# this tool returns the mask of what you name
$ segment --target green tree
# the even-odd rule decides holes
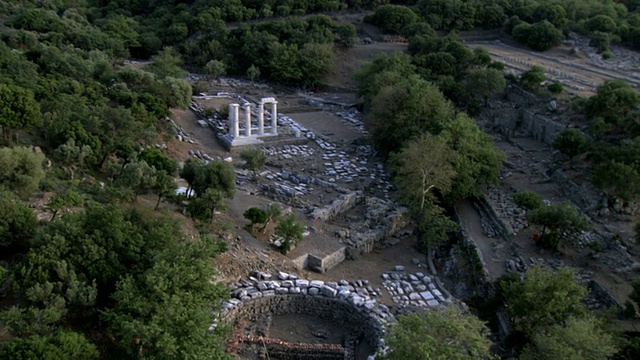
[[[333,44],[306,43],[299,54],[300,58],[300,65],[303,76],[302,81],[303,84],[309,86],[316,86],[322,83],[326,74],[333,68],[335,60]]]
[[[503,72],[492,68],[487,68],[483,69],[471,70],[467,75],[465,81],[468,93],[472,94],[472,96],[479,96],[483,97],[485,108],[488,104],[488,99],[497,91],[504,89],[506,82]]]
[[[157,254],[151,267],[137,276],[130,274],[122,277],[112,298],[116,303],[114,307],[103,311],[101,317],[107,324],[121,345],[131,357],[140,357],[160,359],[230,359],[224,350],[224,326],[218,326],[214,331],[208,330],[214,322],[213,312],[228,295],[228,291],[224,285],[215,281],[216,274],[211,264],[211,258],[225,249],[219,240],[208,238],[202,238],[198,240],[169,247]]]
[[[45,171],[43,167],[45,160],[45,156],[41,153],[25,147],[0,148],[0,186],[12,191],[23,196],[30,196],[36,191],[40,182],[45,176]]]
[[[366,103],[371,104],[374,96],[384,87],[392,84],[415,73],[416,69],[412,62],[412,57],[405,53],[400,52],[396,52],[391,54],[384,53],[375,57],[373,60],[363,63],[354,74],[354,78],[359,82],[358,94],[364,97]],[[393,82],[389,81],[391,78]]]
[[[47,206],[49,210],[53,211],[53,213],[50,221],[53,221],[59,211],[66,207],[74,207],[79,206],[83,204],[84,200],[83,196],[77,192],[73,190],[67,189],[67,190],[56,192],[50,200]]]
[[[300,50],[296,44],[288,44],[274,43],[271,48],[270,51],[272,55],[269,62],[270,77],[274,80],[285,83],[300,83],[304,76],[304,70],[300,63]]]
[[[245,162],[243,165],[243,169],[252,171],[255,179],[256,176],[256,171],[261,169],[265,165],[267,157],[264,151],[260,149],[256,148],[248,148],[243,150],[240,154],[240,158]]]
[[[553,146],[562,153],[567,155],[571,157],[578,155],[584,152],[588,149],[590,142],[588,138],[579,130],[574,128],[563,131],[554,141]]]
[[[427,249],[430,258],[434,255],[434,251],[438,245],[445,243],[450,239],[448,233],[458,230],[459,228],[458,224],[445,214],[445,210],[441,207],[434,204],[430,204],[423,210],[418,219],[419,239],[419,243]]]
[[[590,97],[586,104],[585,111],[589,119],[602,118],[606,124],[610,124],[616,126],[623,126],[622,120],[624,120],[631,111],[635,109],[640,102],[640,94],[627,83],[619,80],[609,80],[598,86],[596,95]]]
[[[266,231],[268,226],[273,223],[278,223],[281,219],[283,212],[282,206],[278,203],[271,203],[266,209],[267,218],[260,230],[264,234]]]
[[[434,136],[427,133],[407,145],[400,153],[392,155],[391,160],[395,174],[394,181],[398,190],[398,197],[412,209],[417,218],[422,218],[422,212],[436,200],[438,195],[446,195],[450,190],[456,174],[455,164],[458,155],[446,143]]]
[[[170,196],[175,194],[177,189],[177,185],[173,177],[164,170],[161,170],[156,173],[155,180],[153,183],[152,190],[158,197],[154,210],[157,210],[162,199]]]
[[[34,94],[31,91],[18,86],[10,85],[0,84],[0,128],[2,131],[4,139],[11,138],[11,131],[16,129],[27,130],[40,123],[40,107],[38,103],[34,98]]]
[[[235,191],[235,172],[232,164],[222,161],[212,161],[205,165],[195,168],[197,169],[192,187],[197,196],[204,193],[209,188],[221,190],[226,198],[233,198]]]
[[[491,54],[490,53],[485,47],[479,46],[480,47],[476,47],[473,51],[473,59],[472,61],[474,65],[479,66],[486,66],[490,64],[492,60],[491,58]]]
[[[158,149],[156,148],[149,148],[142,151],[139,156],[139,160],[142,160],[159,171],[165,171],[169,175],[175,175],[177,168],[177,162]]]
[[[544,204],[541,197],[537,192],[525,190],[526,191],[519,191],[514,194],[513,199],[516,204],[528,210],[535,210],[543,206]]]
[[[557,324],[552,326],[547,330],[543,332],[537,332],[532,335],[532,345],[527,346],[519,358],[521,360],[553,360],[557,359],[576,360],[592,360],[609,359],[618,352],[617,345],[617,339],[607,331],[603,329],[603,325],[599,324],[598,320],[592,317],[578,319],[574,318],[568,319],[564,325]]]
[[[251,226],[255,225],[256,224],[263,224],[267,221],[268,217],[267,211],[256,207],[252,207],[248,209],[243,213],[243,217],[251,222]]]
[[[545,82],[546,78],[543,68],[537,65],[534,65],[528,70],[523,73],[520,78],[521,83],[525,86],[532,89],[537,89],[544,80]]]
[[[162,78],[169,77],[180,77],[186,73],[181,67],[182,60],[178,52],[173,47],[166,47],[156,55],[152,57],[152,63],[148,65],[148,70]]]
[[[493,146],[493,138],[479,129],[474,119],[463,113],[459,113],[454,118],[444,124],[444,128],[438,136],[459,154],[456,164],[456,175],[451,192],[445,197],[449,204],[461,199],[479,194],[483,186],[494,184],[499,180],[499,172],[505,155]]]
[[[524,23],[517,25],[513,30],[513,35],[514,39],[525,44],[534,50],[539,51],[545,51],[561,44],[564,37],[562,31],[558,29],[550,22],[546,20],[544,20],[531,25]]]
[[[339,45],[348,48],[355,45],[358,39],[357,37],[357,33],[355,25],[348,23],[343,24],[339,24],[334,27],[334,33],[336,37],[335,43]]]
[[[577,210],[567,202],[563,202],[552,205],[542,206],[537,209],[528,212],[527,217],[531,223],[542,226],[542,243],[552,248],[557,248],[561,242],[567,242],[571,236],[591,228],[586,218],[582,215],[578,214]]]
[[[185,110],[191,102],[192,88],[190,84],[185,80],[172,77],[163,78],[161,83],[164,89],[161,98],[169,107],[177,107]]]
[[[409,7],[400,5],[384,5],[376,8],[375,13],[370,16],[365,17],[365,21],[377,26],[385,33],[400,34],[403,29],[407,26],[417,22],[419,20],[419,16]]]
[[[99,353],[96,347],[81,334],[69,330],[61,329],[48,335],[42,336],[36,335],[23,338],[16,338],[0,346],[0,357],[7,359],[40,360],[68,359],[71,360],[90,360],[99,358]]]
[[[288,253],[292,246],[303,240],[303,235],[304,227],[296,218],[295,214],[290,214],[279,221],[275,229],[275,234],[283,238],[283,242],[280,251],[284,254]]]
[[[557,94],[561,93],[564,89],[562,84],[555,82],[553,83],[552,83],[547,86],[547,90],[549,90],[549,92],[553,94]]]
[[[93,156],[93,151],[89,145],[81,145],[83,146],[76,145],[75,139],[71,138],[54,150],[53,159],[67,170],[69,174],[69,179],[74,180],[77,169],[82,169],[86,166],[88,161]]]
[[[508,314],[511,318],[513,323],[530,336],[555,325],[563,325],[573,317],[580,318],[584,317],[587,311],[585,305],[580,301],[587,295],[587,288],[577,284],[574,272],[567,268],[561,268],[555,273],[550,269],[541,265],[537,265],[528,269],[523,280],[501,282],[501,291],[504,296]]]
[[[202,167],[204,167],[206,163],[202,160],[194,158],[188,158],[184,163],[180,171],[179,175],[187,182],[188,186],[186,193],[187,197],[190,197],[194,191],[194,182],[195,184],[197,174],[200,173]]]
[[[28,245],[28,241],[33,237],[37,229],[37,220],[34,211],[17,198],[14,194],[6,191],[0,191],[0,248],[16,244],[23,246]]]
[[[214,78],[218,78],[226,73],[226,66],[223,61],[217,60],[211,60],[205,65],[205,69],[207,73],[207,74]]]
[[[627,201],[635,199],[640,192],[640,176],[635,168],[623,163],[615,161],[606,161],[597,165],[592,174],[592,178],[593,184],[604,190],[608,198],[613,200],[617,198]]]
[[[584,25],[586,30],[590,32],[615,33],[617,26],[616,21],[609,16],[603,14],[599,14],[585,21]]]
[[[370,112],[366,114],[365,121],[372,135],[374,142],[384,155],[398,150],[406,143],[416,138],[422,133],[426,131],[437,134],[441,131],[443,124],[453,118],[453,107],[444,97],[436,86],[413,75],[399,81],[392,86],[383,86],[372,99]]]
[[[589,46],[594,47],[598,53],[602,53],[608,50],[612,39],[612,36],[608,33],[600,32],[598,31],[593,33],[590,37]]]
[[[139,195],[149,192],[153,187],[156,180],[156,173],[158,172],[144,161],[128,163],[123,169],[122,173],[115,179],[115,185],[126,190],[130,190],[133,195],[133,200],[137,201]]]
[[[489,331],[482,321],[473,315],[463,313],[455,306],[450,306],[443,309],[429,309],[421,314],[399,316],[397,325],[391,327],[386,338],[386,343],[389,347],[389,351],[383,358],[389,360],[448,359],[484,359],[493,358],[490,349],[493,343],[488,339]]]
[[[223,210],[228,206],[225,200],[226,195],[223,190],[216,188],[208,188],[203,192],[198,194],[194,202],[195,204],[188,209],[191,209],[192,216],[203,219],[208,218],[210,222],[213,222],[216,209]],[[206,211],[202,211],[202,209],[206,209]]]
[[[56,303],[50,299],[62,299],[63,307],[72,307],[82,313],[106,305],[117,281],[124,274],[138,274],[152,265],[154,256],[163,249],[178,242],[181,236],[180,226],[176,221],[164,216],[159,216],[150,211],[143,211],[132,209],[124,209],[114,205],[106,205],[92,204],[83,211],[66,214],[56,221],[50,222],[35,238],[29,255],[21,262],[16,271],[16,284],[29,303],[39,307],[47,308]],[[31,288],[42,288],[37,293]],[[68,316],[74,315],[73,310]]]
[[[252,82],[253,83],[256,78],[259,78],[261,73],[259,68],[257,66],[253,65],[251,65],[247,70],[246,74]]]

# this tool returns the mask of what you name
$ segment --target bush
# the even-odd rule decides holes
[[[554,148],[567,155],[573,157],[586,151],[588,147],[590,141],[580,130],[576,129],[567,129],[559,135],[556,139],[553,144]]]
[[[605,50],[607,51],[603,51],[602,54],[601,53],[603,59],[607,60],[613,57],[613,53],[609,50]]]
[[[265,210],[255,207],[253,207],[248,209],[243,213],[243,217],[251,222],[251,225],[258,224],[262,224],[266,222],[268,218],[268,214]]]
[[[558,94],[562,92],[563,91],[563,87],[562,84],[558,83],[552,83],[548,85],[547,88],[550,92],[554,94]]]
[[[539,208],[543,205],[542,200],[539,194],[533,191],[518,191],[513,197],[514,202],[518,205],[528,210],[534,210]]]
[[[526,87],[533,89],[538,88],[542,82],[546,80],[546,76],[544,72],[543,68],[537,65],[534,65],[528,70],[523,73],[520,78],[521,83]]]

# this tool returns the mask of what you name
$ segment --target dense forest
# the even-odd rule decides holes
[[[235,174],[229,163],[189,161],[182,167],[153,145],[164,137],[174,136],[166,120],[171,108],[187,108],[193,89],[183,75],[192,72],[214,76],[228,75],[308,88],[322,87],[323,78],[332,67],[335,51],[358,44],[357,27],[331,17],[337,11],[367,14],[365,21],[408,40],[408,53],[386,54],[368,62],[355,74],[367,113],[366,120],[375,144],[396,176],[400,200],[408,204],[421,230],[424,247],[430,250],[445,240],[455,225],[444,209],[457,200],[479,194],[483,186],[497,182],[503,155],[493,147],[491,138],[479,130],[471,116],[482,111],[490,98],[512,80],[542,95],[563,91],[558,86],[540,87],[545,77],[535,68],[518,78],[504,79],[503,64],[492,61],[486,49],[469,50],[454,32],[476,28],[502,29],[515,40],[538,51],[559,45],[570,31],[586,35],[605,58],[612,42],[640,48],[640,1],[423,0],[419,1],[359,0],[207,0],[185,1],[24,0],[0,2],[0,276],[2,296],[0,319],[8,334],[0,347],[0,357],[13,359],[182,358],[224,359],[225,326],[212,327],[212,311],[228,295],[225,287],[216,281],[211,262],[226,248],[211,217],[235,192]],[[626,83],[606,82],[592,98],[576,100],[573,107],[589,120],[588,128],[567,130],[555,146],[568,156],[581,156],[593,166],[593,181],[614,199],[633,200],[640,192],[638,105],[640,95]],[[558,346],[578,351],[578,344],[596,344],[594,359],[614,353],[613,337],[578,304],[582,291],[571,286],[568,274],[560,280],[537,269],[525,279],[503,279],[496,301],[512,305],[509,313],[526,337],[522,358],[535,358],[536,351],[558,359]],[[157,208],[159,203],[183,201],[175,195],[174,176],[183,177],[196,194],[188,209],[202,233],[187,237],[180,225],[180,215]],[[422,319],[391,334],[401,359],[418,342],[402,333],[403,329],[420,328]],[[38,219],[31,205],[35,194],[51,193],[45,204],[47,219]],[[551,287],[561,289],[557,297],[543,300],[525,296]],[[139,195],[154,194],[156,209],[136,205]],[[426,183],[416,169],[435,167],[440,171]],[[150,61],[143,69],[124,65],[129,59]],[[478,340],[478,356],[484,356],[490,344],[485,338]],[[461,336],[484,331],[473,320]],[[427,160],[421,155],[426,147],[435,154]],[[451,313],[447,321],[457,321],[459,314]],[[556,308],[541,306],[558,303]]]

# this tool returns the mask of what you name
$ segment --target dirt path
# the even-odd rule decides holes
[[[503,259],[495,259],[492,254],[494,254],[493,248],[496,240],[488,237],[484,233],[481,225],[482,223],[481,216],[472,205],[470,200],[463,200],[456,203],[455,207],[459,215],[462,228],[466,231],[468,238],[474,242],[480,251],[482,259],[486,266],[491,281],[495,280],[506,273],[506,268]]]

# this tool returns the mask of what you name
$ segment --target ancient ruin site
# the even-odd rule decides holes
[[[328,81],[336,91],[314,92],[274,89],[267,85],[229,78],[211,80],[194,74],[190,79],[203,92],[194,96],[189,111],[175,111],[170,120],[176,131],[176,139],[169,143],[169,152],[176,158],[226,159],[236,166],[238,190],[227,214],[218,214],[230,224],[229,251],[217,259],[219,275],[231,287],[232,299],[224,303],[221,318],[233,325],[233,335],[227,350],[243,359],[365,359],[384,348],[385,327],[393,323],[394,314],[463,302],[491,291],[491,282],[510,272],[522,273],[533,264],[544,263],[556,269],[564,265],[575,270],[580,282],[591,290],[586,300],[590,309],[610,307],[620,310],[631,290],[633,271],[638,268],[638,250],[632,239],[635,214],[629,209],[610,209],[601,192],[592,186],[581,170],[552,148],[553,141],[568,126],[568,99],[573,95],[591,93],[604,79],[623,78],[636,85],[636,74],[626,70],[638,55],[614,48],[620,61],[613,66],[597,61],[582,39],[576,39],[549,53],[533,53],[491,38],[469,37],[468,46],[485,46],[496,60],[506,62],[508,70],[520,73],[534,64],[541,64],[549,77],[563,82],[569,93],[554,100],[552,105],[512,84],[489,102],[489,108],[477,118],[478,125],[495,138],[495,145],[506,154],[499,185],[485,189],[483,197],[457,202],[454,213],[462,228],[458,235],[460,246],[440,250],[431,264],[417,246],[415,226],[397,201],[389,174],[369,140],[352,79],[345,77],[349,68],[383,51],[403,51],[404,44],[381,42],[356,46],[346,54]],[[511,196],[518,190],[536,190],[549,204],[568,200],[588,216],[594,230],[582,234],[575,247],[554,251],[536,248],[531,236],[540,230],[528,224],[524,210],[515,204]],[[252,206],[265,207],[276,201],[305,223],[304,240],[283,256],[274,247],[277,237],[256,235],[247,232],[243,212]],[[239,154],[247,146],[259,148],[267,154],[266,166],[255,173],[243,169]],[[619,322],[622,330],[634,330],[634,321]]]

